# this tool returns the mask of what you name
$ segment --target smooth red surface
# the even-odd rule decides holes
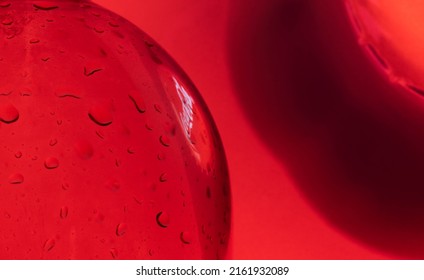
[[[200,90],[216,121],[224,143],[229,163],[232,184],[233,204],[232,259],[364,259],[387,258],[422,258],[423,240],[422,173],[424,108],[420,97],[391,82],[376,65],[375,61],[361,48],[342,1],[288,1],[276,0],[262,1],[128,0],[124,1],[98,0],[98,2],[130,19],[151,35],[181,64]]]

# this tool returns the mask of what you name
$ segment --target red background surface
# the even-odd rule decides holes
[[[299,25],[298,34],[292,36],[303,39],[296,41],[307,43],[312,33],[304,32],[308,26],[308,19],[304,25],[298,22],[306,19],[313,11],[294,5],[286,13],[300,16],[282,17],[278,14],[281,2],[295,2],[278,0],[258,1],[227,0],[213,1],[183,0],[96,0],[95,2],[127,18],[150,35],[171,54],[188,74],[200,90],[214,117],[224,143],[229,164],[232,189],[233,222],[230,258],[239,259],[360,259],[389,258],[394,256],[375,249],[371,242],[378,237],[379,232],[371,233],[372,238],[355,238],[368,229],[354,231],[361,223],[342,225],[343,217],[331,217],[330,213],[338,213],[337,207],[324,208],[319,205],[332,205],[332,201],[312,203],[314,195],[319,196],[320,189],[326,181],[318,179],[317,190],[301,189],[291,178],[294,169],[287,168],[286,159],[295,159],[298,152],[301,159],[307,158],[310,151],[300,150],[286,151],[294,147],[290,141],[299,141],[296,137],[284,139],[284,123],[290,125],[290,118],[297,115],[291,112],[290,99],[287,104],[279,109],[274,107],[275,97],[267,93],[272,87],[281,88],[278,73],[302,72],[300,68],[296,69],[296,51],[290,65],[279,64],[278,49],[291,43],[280,36],[278,26]],[[324,94],[323,98],[312,97],[308,119],[294,119],[293,129],[301,132],[326,123],[321,121],[332,108],[324,100],[331,100],[331,96]],[[335,50],[332,64],[343,51],[332,41],[322,52],[327,55]],[[337,13],[339,17],[346,18],[345,11],[337,5],[333,8],[328,7],[328,14]],[[327,137],[318,130],[309,132],[308,137]],[[367,103],[370,107],[376,105],[378,97]],[[286,120],[282,119],[279,110],[287,111]],[[300,66],[309,58],[300,55]],[[257,56],[249,57],[249,50],[254,50]],[[308,120],[317,120],[316,126],[308,124]],[[256,72],[248,67],[259,69],[263,72]],[[335,181],[340,179],[335,169]],[[255,102],[258,110],[250,115],[250,110],[255,111]],[[319,65],[318,61],[312,61],[312,65]],[[358,54],[360,50],[354,50],[354,55]],[[333,1],[324,1],[327,5]],[[293,19],[284,22],[284,18]],[[348,234],[349,230],[355,234]]]

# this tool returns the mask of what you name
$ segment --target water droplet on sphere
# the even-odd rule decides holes
[[[65,219],[68,215],[68,207],[64,206],[60,209],[60,217],[61,219]]]
[[[11,2],[9,1],[1,1],[0,3],[0,7],[3,8],[7,8],[11,6]]]
[[[169,137],[165,135],[161,135],[159,139],[161,144],[166,147],[169,147],[170,145],[170,141]]]
[[[113,259],[117,259],[118,257],[118,252],[116,248],[111,248],[110,251],[110,253]]]
[[[152,131],[153,131],[153,127],[152,124],[148,123],[146,123],[145,126],[147,130]]]
[[[141,94],[135,91],[131,91],[129,95],[130,100],[132,101],[136,108],[139,113],[144,113],[146,110],[146,105],[143,99],[140,95]]]
[[[15,153],[15,157],[18,159],[22,157],[22,152],[19,151]]]
[[[55,243],[56,243],[54,239],[50,238],[51,239],[46,240],[43,247],[45,251],[49,251],[53,249],[55,245]]]
[[[158,104],[154,104],[154,106],[155,110],[159,113],[162,113],[162,109],[160,105]]]
[[[48,11],[53,10],[58,8],[60,7],[52,5],[51,6],[50,1],[41,1],[37,4],[33,4],[33,7],[37,10],[41,10]]]
[[[102,68],[89,69],[86,67],[84,67],[84,75],[88,77],[89,77],[103,70]]]
[[[180,233],[180,240],[185,244],[190,244],[192,241],[192,237],[190,232],[184,231]]]
[[[162,182],[166,182],[167,180],[167,174],[166,173],[162,173],[159,178],[159,181]]]
[[[117,225],[116,230],[116,235],[119,237],[125,234],[127,230],[127,224],[123,223],[121,223]]]
[[[45,160],[44,164],[47,169],[54,169],[58,167],[59,165],[59,160],[57,158],[53,157],[49,157]]]
[[[19,113],[17,109],[11,104],[7,104],[0,107],[0,120],[5,123],[12,123],[18,120],[19,118]]]
[[[158,225],[161,227],[165,228],[168,227],[170,219],[168,214],[165,212],[159,212],[156,216],[156,220]]]
[[[160,160],[165,160],[166,158],[166,157],[165,153],[161,152],[159,152],[157,156],[157,159]]]
[[[20,173],[14,173],[9,176],[9,183],[12,184],[19,184],[23,183],[24,179],[23,175]]]
[[[6,16],[2,21],[1,23],[4,25],[11,25],[14,21],[12,20],[14,19],[9,16]]]
[[[93,106],[92,106],[88,114],[91,120],[97,124],[103,126],[107,126],[111,124],[113,120],[113,115],[112,113],[111,106],[107,104],[98,104]]]
[[[50,140],[49,143],[50,146],[55,146],[57,143],[58,142],[56,138],[54,138]]]
[[[94,29],[93,30],[97,33],[101,33],[100,34],[104,33],[104,31],[101,27],[97,26],[96,26],[92,28]]]
[[[116,28],[120,26],[119,25],[117,22],[113,21],[109,21],[109,25],[112,27]]]

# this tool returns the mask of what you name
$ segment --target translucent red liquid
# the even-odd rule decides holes
[[[225,257],[230,224],[230,199],[227,167],[221,143],[211,117],[193,85],[171,58],[146,35],[124,19],[92,3],[73,1],[0,1],[0,133],[1,137],[0,202],[0,259],[189,259]]]

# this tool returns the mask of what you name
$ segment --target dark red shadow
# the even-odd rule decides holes
[[[236,0],[232,5],[229,39],[229,54],[235,86],[246,114],[259,135],[290,172],[301,191],[323,216],[345,233],[370,246],[392,254],[396,258],[424,258],[424,106],[420,96],[415,96],[389,81],[365,54],[359,46],[342,1],[286,0],[270,0],[260,6],[256,0]]]

